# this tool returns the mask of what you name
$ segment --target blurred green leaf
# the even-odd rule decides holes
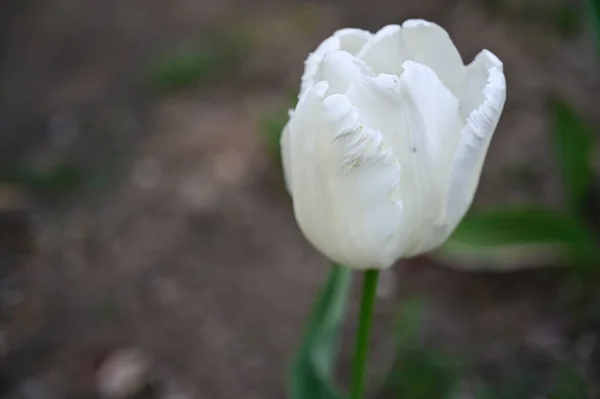
[[[586,383],[573,366],[568,364],[561,364],[552,387],[543,387],[543,381],[535,381],[532,375],[520,373],[510,378],[503,380],[501,384],[488,384],[481,388],[477,397],[479,399],[527,399],[535,397],[546,397],[549,399],[588,399]]]
[[[267,148],[271,156],[280,161],[281,154],[280,151],[280,141],[283,130],[289,119],[289,110],[294,108],[298,99],[298,93],[295,91],[289,93],[287,97],[281,102],[285,104],[271,111],[264,116],[260,122],[259,126],[259,130],[262,134]]]
[[[417,344],[419,338],[418,334],[424,305],[419,299],[411,299],[402,304],[402,305],[396,321],[396,331],[398,331],[397,338],[397,344],[399,348],[411,347]]]
[[[593,173],[590,163],[594,139],[593,133],[589,129],[565,101],[554,98],[551,102],[551,109],[554,120],[553,141],[556,153],[558,158],[569,203],[574,214],[579,215],[593,179]]]
[[[151,71],[150,76],[151,85],[158,91],[166,91],[175,90],[190,86],[201,82],[208,81],[217,75],[219,62],[217,53],[210,49],[205,49],[192,52],[184,52],[166,57],[158,62]]]
[[[552,392],[548,397],[550,399],[584,399],[588,398],[587,389],[585,381],[573,366],[567,365],[563,365],[558,376],[555,386]]]
[[[585,0],[586,13],[591,24],[594,34],[594,38],[598,47],[598,51],[600,56],[600,0]]]
[[[558,3],[552,8],[552,15],[549,19],[554,21],[555,26],[562,37],[567,39],[576,37],[581,31],[580,20],[580,8],[569,3]]]
[[[337,388],[333,380],[333,374],[339,339],[339,329],[342,323],[350,287],[351,274],[350,269],[334,264],[323,290],[318,298],[307,326],[300,349],[295,360],[292,365],[289,391],[292,399],[339,399],[343,397]]]
[[[536,208],[529,209],[502,210],[473,212],[468,214],[451,237],[450,242],[458,244],[464,244],[472,246],[501,246],[518,243],[579,242],[582,238],[583,233],[578,225],[568,217],[564,217],[555,211]]]
[[[287,109],[279,109],[274,111],[268,115],[261,121],[260,130],[264,135],[265,144],[270,155],[276,159],[280,159],[280,140],[283,129],[288,120],[288,114]]]
[[[241,29],[229,29],[214,34],[209,42],[198,48],[182,50],[167,55],[158,60],[150,69],[150,84],[155,90],[163,92],[177,90],[196,85],[210,83],[220,78],[232,75],[238,70],[241,63],[251,53],[253,44],[249,34]]]
[[[442,399],[453,397],[453,388],[457,382],[460,375],[454,362],[450,359],[432,350],[427,350],[423,349],[419,350],[415,350],[400,352],[399,364],[395,370],[392,379],[392,386],[397,393],[399,398],[408,399],[429,399],[431,398]]]
[[[526,399],[535,398],[536,392],[536,387],[527,375],[523,375],[518,377],[510,379],[500,384],[486,385],[480,389],[477,395],[477,399]]]
[[[577,263],[594,264],[600,258],[600,254],[596,243],[590,232],[579,222],[568,215],[564,215],[557,211],[534,208],[532,209],[500,210],[480,212],[472,212],[467,215],[440,251],[448,253],[466,251],[484,252],[513,247],[530,247],[547,246],[564,254]]]
[[[76,166],[66,163],[60,163],[50,168],[42,170],[37,170],[30,167],[19,165],[15,165],[0,172],[0,181],[6,182],[18,185],[26,188],[41,195],[48,195],[57,196],[65,194],[82,185],[83,181],[83,177],[81,172]]]
[[[462,363],[458,358],[452,357],[437,350],[422,345],[419,338],[419,330],[422,313],[422,303],[414,299],[403,304],[397,324],[397,351],[397,362],[391,374],[386,377],[386,385],[397,393],[399,398],[408,399],[442,399],[452,397],[453,388],[459,379],[463,370]]]

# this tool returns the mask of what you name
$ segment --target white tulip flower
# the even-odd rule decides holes
[[[506,86],[502,62],[488,50],[481,51],[472,63],[465,67],[459,53],[445,30],[436,24],[422,20],[408,20],[401,26],[390,24],[374,34],[358,29],[342,29],[319,45],[306,61],[298,103],[283,131],[281,142],[285,180],[292,199],[295,216],[302,232],[317,249],[332,260],[355,269],[378,269],[390,267],[396,260],[424,253],[443,244],[463,217],[473,200],[486,154],[505,102]]]

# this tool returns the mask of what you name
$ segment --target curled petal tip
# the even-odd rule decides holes
[[[420,26],[427,26],[434,25],[433,23],[423,19],[409,19],[403,22],[402,27],[405,28],[412,28]]]

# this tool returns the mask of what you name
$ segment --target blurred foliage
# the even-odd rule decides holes
[[[574,37],[581,32],[581,15],[579,9],[571,4],[562,4],[554,10],[554,23],[557,29],[565,39]]]
[[[350,269],[337,265],[333,265],[325,285],[316,302],[304,333],[302,343],[290,371],[289,392],[291,399],[341,399],[342,395],[337,388],[333,376],[339,340],[339,329],[343,321],[350,287],[351,275]]]
[[[60,197],[69,193],[78,188],[83,184],[84,180],[83,176],[79,168],[74,165],[67,163],[59,163],[51,167],[44,169],[38,169],[23,165],[11,165],[0,171],[0,182],[12,184],[26,189],[37,195],[43,196]]]
[[[550,110],[553,116],[553,142],[561,170],[567,197],[571,211],[576,215],[581,212],[586,197],[593,179],[593,172],[591,164],[592,150],[594,142],[593,133],[574,112],[567,103],[559,99],[551,99]]]
[[[19,188],[28,192],[34,196],[48,200],[63,200],[76,193],[93,195],[106,190],[113,186],[122,176],[123,165],[113,157],[112,164],[96,165],[79,165],[66,161],[60,161],[55,164],[41,168],[28,163],[16,164],[5,166],[0,172],[0,184],[8,184]]]
[[[598,52],[600,55],[600,0],[584,0],[586,15],[589,22],[592,27],[594,38],[598,47]]]
[[[208,84],[234,74],[239,68],[243,61],[252,51],[253,44],[250,36],[241,30],[232,30],[216,34],[211,40],[198,48],[180,50],[162,57],[149,70],[149,82],[152,89],[161,92],[165,92],[179,90],[198,85]]]
[[[556,0],[552,1],[544,0],[539,1],[505,0],[483,0],[482,4],[489,12],[495,16],[499,16],[513,20],[525,26],[529,26],[533,25],[552,29],[558,33],[562,38],[572,38],[581,32],[581,9],[575,4],[568,0]]]
[[[586,384],[582,377],[573,366],[567,365],[563,365],[561,369],[553,389],[551,393],[548,395],[548,399],[588,399],[588,394]]]
[[[476,396],[477,399],[530,399],[536,397],[537,389],[535,382],[528,375],[520,374],[507,379],[500,384],[486,384],[479,389]],[[568,398],[560,398],[564,399]]]
[[[282,105],[264,115],[259,124],[258,130],[261,132],[262,139],[270,156],[279,163],[281,160],[281,155],[280,140],[284,128],[289,119],[289,110],[294,109],[298,100],[298,91],[294,91],[289,93],[288,97],[282,101]]]
[[[519,262],[518,253],[527,254],[552,251],[567,261],[582,267],[596,266],[600,259],[600,250],[591,232],[577,219],[557,211],[538,208],[528,209],[502,209],[474,212],[467,215],[447,242],[436,254],[441,258],[460,258],[460,254],[466,253],[478,257],[483,262],[490,257],[508,256],[510,262]],[[498,251],[503,249],[507,251]]]
[[[422,314],[422,303],[414,299],[403,304],[398,320],[396,329],[397,333],[397,363],[391,373],[387,376],[385,385],[391,390],[398,393],[398,397],[405,399],[443,399],[453,397],[453,391],[464,371],[464,366],[457,356],[451,356],[434,349],[422,345],[419,338],[420,319]]]
[[[278,109],[263,117],[260,123],[259,131],[263,132],[263,138],[268,152],[271,157],[279,163],[281,159],[280,139],[284,128],[289,118],[287,109]]]
[[[469,380],[468,376],[478,376],[477,369],[464,355],[427,346],[420,337],[419,331],[422,327],[423,303],[417,299],[412,299],[402,305],[396,328],[397,346],[397,365],[387,377],[385,382],[386,390],[396,393],[398,398],[407,399],[441,399],[456,398],[462,383]],[[484,378],[475,378],[479,383],[472,387],[476,392],[475,399],[529,399],[540,396],[550,399],[588,399],[586,383],[576,368],[568,362],[562,362],[549,372],[556,377],[549,382],[546,375],[532,375],[516,365],[513,370],[507,370],[508,374],[501,383],[491,382]]]
[[[175,90],[206,82],[216,78],[219,71],[218,66],[220,61],[218,55],[211,49],[203,49],[193,52],[183,52],[166,57],[158,62],[151,72],[151,83],[152,87],[161,92]]]
[[[504,381],[500,384],[489,384],[482,387],[478,392],[477,399],[528,399],[538,397],[544,397],[550,399],[588,399],[587,387],[583,379],[574,366],[568,363],[565,363],[558,366],[555,379],[545,389],[539,385],[546,385],[547,381],[536,381],[528,375],[521,373],[516,374],[507,381]],[[539,391],[546,391],[544,394]]]

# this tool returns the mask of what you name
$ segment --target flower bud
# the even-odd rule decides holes
[[[486,154],[505,102],[506,86],[502,63],[492,52],[484,50],[466,67],[446,31],[435,24],[421,20],[408,20],[401,26],[390,24],[374,34],[358,29],[342,29],[324,41],[306,60],[299,101],[284,129],[281,140],[283,165],[287,188],[293,200],[294,213],[300,228],[308,240],[320,251],[332,260],[356,269],[387,268],[399,259],[424,253],[441,245],[457,226],[473,200]]]

